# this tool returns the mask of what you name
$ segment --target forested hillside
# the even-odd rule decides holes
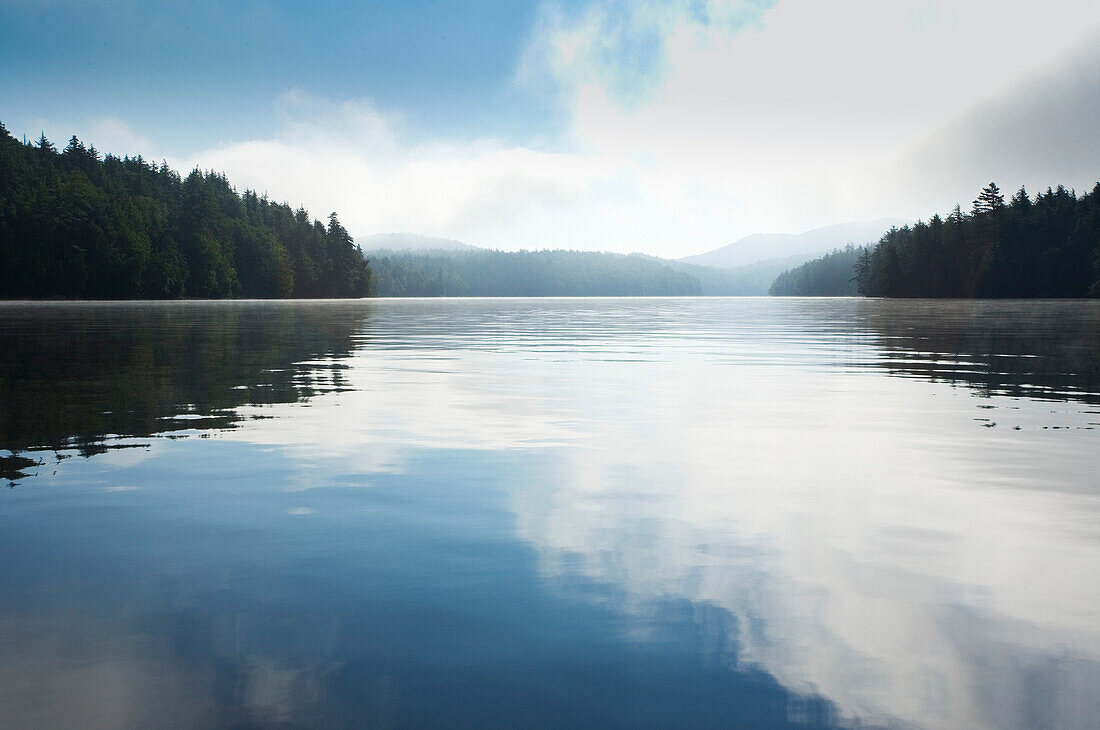
[[[700,282],[693,276],[677,271],[656,259],[638,254],[630,255],[560,250],[506,252],[480,249],[472,251],[389,252],[370,252],[375,294],[381,296],[404,297],[433,296],[621,296],[698,295],[702,293]]]
[[[35,144],[25,144],[15,139],[0,124],[0,298],[89,298],[93,299],[279,297],[366,297],[372,275],[359,250],[333,212],[326,225],[310,218],[306,210],[272,202],[249,191],[238,194],[223,174],[194,170],[184,178],[163,163],[158,166],[140,158],[103,156],[74,137],[60,153],[43,135]]]
[[[789,262],[787,266],[793,266],[851,242],[860,245],[876,241],[890,228],[904,223],[902,219],[883,218],[874,221],[838,223],[794,234],[788,233],[755,233],[714,250],[680,259],[688,263],[725,268],[737,268],[771,259],[781,259],[802,257],[800,261]],[[774,275],[758,293],[765,293]]]
[[[776,277],[769,290],[769,294],[775,296],[855,296],[858,292],[855,277],[855,267],[859,259],[870,248],[849,244],[843,249],[837,249],[823,256],[786,271]]]
[[[703,296],[760,296],[765,295],[776,276],[785,270],[806,260],[806,255],[797,254],[787,257],[766,259],[749,264],[730,268],[686,263],[682,260],[656,259],[676,270],[690,275],[699,280]]]
[[[1100,296],[1100,183],[1089,193],[1080,197],[1061,186],[1031,198],[1022,187],[1007,204],[996,185],[992,183],[981,192],[968,215],[958,207],[945,219],[936,214],[930,221],[888,231],[874,248],[860,256],[855,269],[859,292],[869,296],[898,297],[1073,297]]]

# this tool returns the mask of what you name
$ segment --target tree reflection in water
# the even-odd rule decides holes
[[[967,386],[984,395],[1079,401],[1100,405],[1100,309],[1094,302],[1070,300],[1039,301],[1017,300],[873,300],[860,300],[857,309],[858,322],[878,336],[884,356],[878,363],[898,374]]]
[[[242,406],[295,402],[345,387],[340,359],[351,355],[354,336],[367,315],[362,302],[330,303],[320,317],[317,309],[296,302],[166,302],[162,303],[101,303],[81,305],[40,303],[0,305],[0,340],[4,354],[0,361],[0,448],[12,453],[0,458],[0,476],[13,482],[28,477],[44,459],[65,458],[64,451],[74,450],[84,457],[134,445],[117,443],[119,438],[139,438],[185,430],[234,428],[239,419],[236,409]]]

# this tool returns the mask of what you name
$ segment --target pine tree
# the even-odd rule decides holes
[[[947,220],[954,226],[958,226],[962,224],[964,220],[964,215],[959,204],[957,204],[949,215]]]
[[[43,132],[42,132],[37,142],[37,148],[44,153],[51,153],[56,152],[56,149],[52,142],[51,143]]]
[[[1004,208],[1004,199],[997,185],[992,182],[983,189],[973,203],[972,215],[979,215],[993,213],[998,211]]]
[[[1030,210],[1032,203],[1024,186],[1022,186],[1013,197],[1011,201],[1011,206],[1018,211],[1025,211]]]

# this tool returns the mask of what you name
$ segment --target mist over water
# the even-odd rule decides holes
[[[335,302],[0,305],[0,454],[7,488],[0,495],[0,708],[21,727],[655,726],[1085,728],[1100,714],[1100,496],[1100,304],[1080,301],[993,302],[690,298],[686,299],[390,300]]]

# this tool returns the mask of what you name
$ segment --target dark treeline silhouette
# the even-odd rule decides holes
[[[341,360],[353,352],[356,334],[366,326],[367,311],[361,302],[334,303],[323,308],[292,302],[189,302],[185,303],[99,303],[77,306],[64,303],[1,304],[0,314],[0,474],[11,481],[27,475],[27,468],[45,457],[54,460],[52,452],[73,450],[86,457],[105,451],[117,437],[140,437],[192,428],[233,428],[239,419],[239,406],[293,402],[346,387]]]
[[[238,194],[223,174],[194,170],[184,178],[164,164],[156,165],[139,158],[103,156],[74,137],[60,153],[43,135],[34,145],[17,141],[0,123],[0,298],[80,298],[101,299],[362,297],[368,294],[370,270],[334,212],[326,225],[311,219],[306,211],[273,202],[250,191]]]
[[[469,251],[395,252],[377,252],[372,254],[373,292],[379,296],[404,297],[463,296],[646,296],[700,295],[702,288],[697,278],[649,256],[560,250],[506,252],[490,250]]]
[[[1022,187],[1007,204],[996,185],[992,183],[981,192],[968,215],[957,206],[945,220],[936,214],[930,221],[888,231],[874,248],[861,255],[854,269],[859,292],[868,296],[895,297],[992,297],[1049,298],[1100,296],[1100,184],[1082,198],[1060,186],[1031,198]]]
[[[854,269],[861,256],[867,252],[870,248],[849,244],[843,249],[836,249],[825,255],[783,272],[773,281],[768,293],[773,296],[854,296],[858,294]]]

